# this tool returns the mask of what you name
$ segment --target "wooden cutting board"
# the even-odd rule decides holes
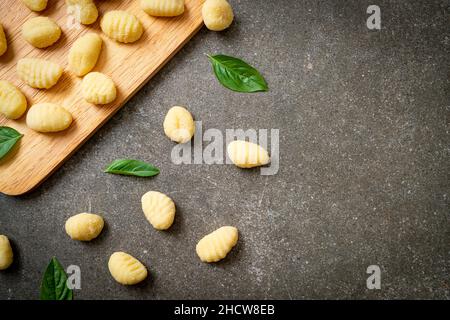
[[[0,79],[8,80],[20,88],[27,98],[29,106],[39,102],[52,102],[62,105],[72,113],[74,121],[70,128],[63,132],[47,134],[34,132],[26,126],[25,115],[17,120],[9,120],[0,114],[0,126],[10,126],[25,135],[7,156],[0,160],[0,192],[10,195],[20,195],[36,187],[51,174],[67,159],[143,86],[202,26],[201,7],[204,0],[186,0],[185,14],[174,18],[155,18],[149,16],[139,8],[139,1],[96,1],[99,11],[99,18],[92,26],[77,25],[66,13],[66,6],[64,0],[50,0],[47,9],[40,13],[32,12],[19,1],[0,1],[0,21],[4,27],[8,43],[8,50],[0,59]],[[93,71],[98,71],[111,76],[117,86],[118,94],[117,99],[109,105],[97,106],[85,102],[80,96],[81,79],[66,71],[56,85],[48,90],[34,89],[24,84],[16,75],[16,64],[19,59],[26,57],[44,58],[58,63],[65,68],[67,67],[67,55],[72,43],[81,35],[89,32],[96,32],[104,39],[102,51],[97,64]],[[142,23],[145,31],[140,40],[131,44],[120,44],[106,37],[101,31],[99,24],[102,14],[113,9],[125,10],[136,15]],[[34,48],[24,40],[21,34],[21,26],[28,19],[39,15],[48,16],[56,20],[63,32],[57,43],[45,49]]]

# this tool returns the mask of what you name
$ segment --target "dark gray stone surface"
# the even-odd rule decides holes
[[[233,0],[237,20],[227,32],[215,33],[203,29],[106,125],[51,177],[36,190],[22,197],[0,196],[0,233],[8,235],[14,243],[16,262],[10,270],[0,273],[0,299],[38,299],[41,276],[50,258],[55,255],[64,265],[75,264],[82,268],[82,290],[75,292],[76,299],[267,298],[297,299],[302,298],[449,298],[450,238],[449,216],[450,179],[449,1],[397,1]],[[280,128],[280,171],[276,176],[262,177],[258,170],[244,171],[230,165],[173,165],[169,156],[173,145],[164,135],[161,123],[168,108],[177,104],[186,105],[205,128]],[[226,90],[216,82],[204,53],[222,53],[243,58],[261,71],[270,85],[269,93],[241,94]],[[226,260],[214,265],[202,264],[195,253],[196,241],[219,226],[229,224],[238,226],[241,237],[239,243]],[[140,206],[140,197],[148,190],[159,190],[171,196],[177,204],[177,217],[169,232],[157,232],[146,221]],[[116,250],[128,251],[148,266],[151,276],[144,284],[134,287],[124,287],[114,282],[107,269],[108,256]],[[72,242],[64,232],[64,221],[73,214],[87,211],[102,213],[108,226],[98,239],[89,243]],[[112,159],[130,157],[150,161],[161,168],[161,174],[153,179],[141,179],[103,174],[102,170]],[[378,4],[382,11],[382,31],[369,31],[366,26],[366,10],[369,4]],[[382,272],[382,290],[367,290],[365,269],[372,264],[380,265]]]

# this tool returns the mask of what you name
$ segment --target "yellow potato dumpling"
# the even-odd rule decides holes
[[[102,40],[100,36],[95,33],[88,33],[75,41],[72,46],[69,52],[68,59],[68,63],[69,69],[73,72],[78,76],[83,76],[92,70],[95,66],[99,57],[102,45]]]
[[[59,26],[51,19],[47,17],[36,17],[30,19],[23,24],[22,29],[22,34],[26,41],[32,45],[37,48],[44,48],[49,46],[53,44],[60,38],[61,34],[61,30]]]
[[[38,103],[31,107],[27,114],[26,121],[27,126],[32,129],[39,132],[56,132],[64,130],[68,128],[72,122],[72,117],[71,113],[64,108],[55,104],[51,103]]]
[[[124,252],[116,252],[111,255],[108,263],[108,267],[111,274],[114,279],[119,283],[125,285],[133,285],[138,283],[142,281],[146,278],[148,273],[146,267],[139,261],[135,258],[128,254]]]
[[[191,140],[195,132],[195,124],[193,118],[191,114],[188,110],[184,108],[179,106],[175,106],[170,109],[165,117],[163,125],[165,134],[173,141],[183,144]]]
[[[40,12],[38,11],[43,11],[47,6],[47,0],[22,0],[22,1],[30,10]]]
[[[237,228],[229,226],[224,226],[207,235],[199,241],[196,247],[196,251],[201,261],[210,263],[219,261],[226,257],[226,256],[236,244],[238,240],[238,232]]]
[[[8,268],[13,262],[13,253],[11,245],[9,239],[4,235],[0,235],[0,270],[4,270]]]
[[[10,119],[18,119],[23,115],[26,110],[27,106],[27,101],[25,97],[21,91],[15,86],[9,82],[5,80],[0,80],[0,113],[4,115]]]
[[[185,0],[141,0],[141,8],[148,14],[152,16],[171,17],[181,15],[184,11],[184,5]]]
[[[202,8],[202,12],[203,20],[206,26],[209,30],[216,31],[222,31],[230,26],[234,18],[233,10],[229,3],[225,0],[206,0]]]
[[[45,60],[41,59],[29,58],[25,58],[18,61],[17,66],[17,71],[19,78],[32,87],[37,88],[44,89],[49,89],[57,83],[63,72],[63,70],[58,64]]]
[[[237,166],[241,168],[251,168],[265,165],[270,162],[270,158],[268,152],[263,148],[257,144],[245,141],[238,140],[230,143],[227,148],[227,152],[229,157],[233,163]]]
[[[86,101],[95,104],[107,104],[115,100],[116,96],[116,87],[112,79],[108,76],[104,74],[97,72],[91,72],[84,77],[82,83],[82,95]]]
[[[165,230],[169,228],[173,223],[175,215],[176,208],[174,203],[171,198],[162,193],[154,191],[150,191],[143,196],[141,200],[142,204],[142,208],[147,219],[152,225],[155,229],[160,230]]]
[[[134,15],[129,13],[125,11],[118,10],[114,10],[106,13],[101,20],[100,26],[103,32],[110,38],[123,43],[131,43],[139,40],[143,32],[143,28],[141,23]]]
[[[75,17],[75,20],[82,24],[87,25],[94,23],[98,17],[98,12],[97,8],[95,4],[92,0],[66,0],[67,8],[67,13]]]
[[[2,26],[0,23],[0,56],[1,56],[6,52],[7,48],[7,42],[6,37]]]
[[[71,217],[66,221],[65,226],[66,233],[74,240],[85,241],[89,241],[97,237],[101,232],[104,226],[104,221],[102,217],[98,215],[89,213],[81,213]]]

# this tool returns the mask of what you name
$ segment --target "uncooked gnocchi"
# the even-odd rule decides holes
[[[39,132],[56,132],[64,130],[68,128],[72,122],[72,117],[71,113],[64,108],[55,104],[51,103],[38,103],[31,107],[27,114],[26,121],[27,126],[32,129]]]
[[[47,6],[47,0],[22,0],[22,1],[30,10],[40,12],[38,11],[43,11]]]
[[[0,113],[6,117],[10,119],[17,119],[21,117],[26,110],[27,105],[27,101],[25,97],[21,91],[15,86],[9,82],[5,80],[0,80]]]
[[[240,140],[238,140],[230,143],[227,148],[227,152],[229,157],[233,163],[237,166],[241,168],[251,168],[265,165],[270,162],[270,158],[268,152],[262,147],[254,143],[249,142]]]
[[[53,44],[60,38],[61,34],[61,30],[54,20],[47,17],[34,17],[25,22],[22,27],[22,34],[26,41],[32,45],[37,48],[44,48],[49,46]]]
[[[104,226],[104,221],[102,217],[98,215],[89,213],[81,213],[71,217],[66,221],[65,226],[66,233],[74,240],[85,241],[89,241],[97,237],[101,232]]]
[[[96,6],[93,0],[66,0],[67,8],[67,14],[74,16],[75,20],[82,24],[87,25],[94,23],[98,17],[98,11]]]
[[[202,8],[202,12],[203,20],[207,28],[213,31],[222,31],[230,26],[234,18],[233,10],[229,3],[225,0],[206,0]]]
[[[174,203],[171,198],[162,193],[154,191],[150,191],[143,195],[141,200],[142,206],[143,211],[147,219],[152,225],[155,229],[160,230],[165,230],[169,228],[173,223],[175,215],[176,208]]]
[[[6,37],[2,26],[0,23],[0,56],[1,56],[6,52],[7,48],[7,42]]]
[[[4,270],[6,269],[12,264],[13,260],[13,253],[11,245],[9,239],[4,235],[0,235],[0,270]]]
[[[184,4],[185,0],[141,0],[141,8],[148,14],[152,16],[170,17],[175,16],[181,15],[184,11]]]
[[[226,256],[236,244],[238,240],[238,232],[237,228],[229,226],[224,226],[207,235],[199,241],[196,247],[196,251],[198,255],[203,262],[216,262],[221,260],[226,257]]]
[[[18,61],[17,66],[17,71],[19,78],[32,87],[36,88],[45,89],[49,89],[57,83],[63,72],[63,69],[56,63],[41,59],[29,58],[25,58]]]
[[[92,70],[96,64],[101,51],[102,44],[102,40],[100,36],[95,33],[88,33],[75,41],[72,46],[69,52],[68,59],[68,63],[69,69],[73,72],[78,76],[83,76]]]
[[[173,141],[180,143],[185,143],[191,140],[195,132],[195,124],[193,118],[191,114],[188,110],[183,107],[177,106],[173,106],[168,112],[164,120],[163,125],[165,134]]]
[[[128,254],[124,252],[116,252],[111,255],[108,263],[108,267],[111,274],[114,279],[119,283],[125,285],[133,285],[138,283],[142,281],[146,278],[148,273],[146,267],[139,261],[135,258]]]
[[[143,32],[143,28],[141,22],[134,15],[129,13],[125,11],[118,10],[114,10],[106,13],[101,20],[100,26],[103,32],[109,37],[119,42],[128,43],[135,42],[141,37]]]
[[[91,103],[96,104],[107,104],[115,100],[116,96],[116,88],[114,83],[112,79],[108,76],[104,74],[97,72],[91,72],[84,77],[82,83],[82,94],[85,100]]]

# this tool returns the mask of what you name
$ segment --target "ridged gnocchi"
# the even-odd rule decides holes
[[[237,140],[230,143],[227,147],[227,152],[230,159],[235,165],[241,168],[251,168],[265,165],[270,162],[270,158],[268,152],[262,147],[257,144],[241,140]]]
[[[2,26],[0,23],[0,56],[1,56],[6,52],[7,48],[7,42],[6,37]]]
[[[101,232],[104,226],[104,221],[102,217],[98,215],[89,213],[81,213],[71,217],[66,221],[65,226],[66,233],[74,240],[83,241],[89,241],[97,237]]]
[[[78,76],[83,76],[89,72],[94,68],[96,64],[101,51],[102,45],[102,39],[98,34],[94,33],[88,33],[75,41],[72,46],[69,52],[68,59],[68,63],[69,69],[73,72]]]
[[[226,256],[237,243],[238,239],[238,232],[237,228],[230,226],[224,226],[207,235],[201,239],[198,243],[196,247],[196,251],[201,261],[210,263],[219,261],[226,257]]]
[[[26,41],[36,48],[44,48],[49,46],[53,44],[60,38],[61,34],[61,30],[54,20],[47,17],[35,17],[28,20],[23,24],[22,29],[22,34]]]
[[[38,11],[43,11],[47,6],[47,0],[22,0],[22,1],[30,10],[40,12]]]
[[[185,143],[191,140],[195,132],[195,124],[193,118],[191,114],[188,110],[183,107],[177,106],[173,106],[168,112],[164,120],[163,125],[164,131],[167,137],[174,141],[178,143]]]
[[[38,103],[31,107],[27,114],[26,121],[27,126],[32,129],[39,132],[56,132],[64,130],[68,128],[72,122],[72,117],[71,113],[64,108],[55,104],[51,103]]]
[[[82,83],[82,95],[86,101],[95,104],[107,104],[115,100],[116,96],[116,87],[112,79],[108,76],[104,74],[97,72],[91,72],[84,77]]]
[[[8,268],[13,262],[13,253],[11,245],[9,239],[4,235],[0,235],[0,270],[4,270]]]
[[[171,198],[164,194],[159,192],[154,191],[150,191],[143,195],[141,200],[142,206],[143,211],[147,219],[152,225],[155,229],[160,230],[165,230],[169,228],[173,223],[175,215],[176,210],[175,205]]]
[[[55,85],[58,81],[63,73],[63,69],[57,64],[43,59],[29,58],[25,58],[19,60],[17,64],[17,71],[19,78],[32,87],[37,88],[44,89],[48,89]]]
[[[82,24],[87,25],[94,23],[98,17],[98,11],[96,6],[93,0],[66,0],[67,10],[67,14],[74,16],[75,20]]]
[[[143,28],[141,22],[134,15],[122,10],[114,10],[106,13],[101,20],[100,26],[103,32],[109,37],[119,42],[126,43],[131,43],[139,40],[143,33]]]
[[[132,256],[124,252],[116,252],[111,255],[108,263],[108,267],[111,274],[114,279],[119,283],[125,285],[133,285],[138,283],[142,281],[146,278],[148,273],[146,267],[142,263]]]
[[[0,80],[0,113],[3,114],[6,118],[13,119],[18,119],[23,115],[26,110],[27,106],[27,101],[25,97],[21,91],[15,86],[9,82],[5,80]]]
[[[203,20],[206,26],[209,30],[216,31],[222,31],[230,26],[234,18],[233,10],[229,3],[225,0],[206,0],[202,8],[202,12]]]
[[[140,4],[142,9],[148,14],[152,16],[170,17],[175,16],[181,15],[184,11],[184,5],[185,0],[141,0]]]

